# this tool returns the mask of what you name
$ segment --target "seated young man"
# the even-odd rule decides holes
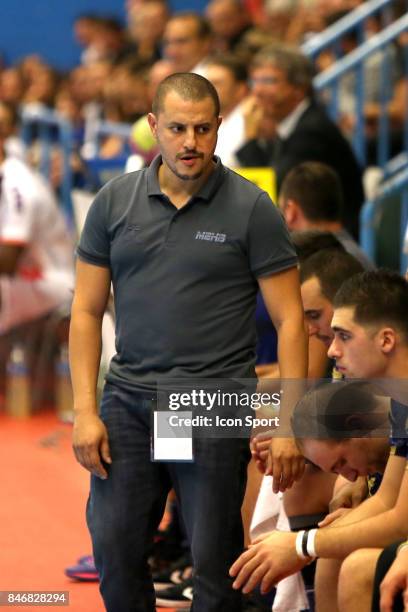
[[[309,338],[313,340],[314,344],[309,346],[309,360],[316,364],[324,360],[316,369],[321,371],[316,375],[309,372],[309,376],[320,378],[328,374],[338,377],[338,372],[330,367],[325,354],[333,336],[330,324],[333,313],[332,301],[336,292],[345,280],[357,273],[362,271],[362,265],[351,255],[345,252],[341,246],[332,246],[314,253],[305,259],[300,258],[301,293],[306,322],[308,326]],[[309,478],[295,483],[291,490],[285,492],[285,510],[290,518],[300,514],[304,515],[321,513],[331,497],[332,484],[330,479],[320,479],[316,499],[310,495],[311,482]],[[330,485],[330,490],[325,486],[324,482]],[[307,474],[311,469],[307,468]],[[307,496],[305,489],[307,485]]]
[[[294,242],[299,254],[302,302],[309,333],[309,377],[320,378],[327,376],[339,377],[338,371],[329,362],[326,353],[333,336],[330,324],[333,313],[332,301],[336,292],[343,282],[363,269],[361,263],[344,250],[333,235],[326,232],[312,231],[314,232],[297,233]],[[290,529],[295,530],[315,526],[327,513],[331,505],[342,506],[358,505],[367,494],[366,479],[362,478],[352,485],[342,478],[335,479],[334,475],[323,472],[309,463],[301,480],[294,483],[292,487],[285,491],[283,500],[285,512],[289,519]],[[274,507],[274,499],[269,476],[263,481],[255,508],[253,527],[258,533],[261,526],[255,527],[257,517],[270,515],[269,530],[273,524],[273,513],[267,509]],[[308,567],[306,579],[308,584],[314,577]],[[316,252],[312,249],[317,244],[323,248]],[[310,370],[310,363],[314,363],[313,374]],[[262,527],[264,531],[268,529],[266,522]]]
[[[389,422],[390,398],[379,394],[379,388],[364,382],[337,381],[335,385],[328,381],[322,381],[308,392],[296,405],[292,419],[292,429],[298,445],[307,460],[324,471],[338,474],[353,482],[360,476],[366,476],[384,472],[390,451],[389,440]]]
[[[365,269],[373,269],[374,265],[368,258],[357,243],[345,228],[341,220],[344,207],[344,201],[341,182],[338,175],[334,169],[324,163],[312,161],[308,161],[295,166],[286,176],[282,184],[279,195],[279,205],[282,211],[290,231],[320,230],[332,232],[347,251],[357,259]]]
[[[273,532],[256,541],[233,565],[230,573],[235,578],[234,587],[249,593],[260,582],[262,591],[268,591],[273,584],[303,567],[313,558],[343,560],[359,549],[371,549],[369,561],[373,570],[382,548],[407,535],[408,511],[408,485],[406,431],[408,395],[402,384],[408,373],[408,283],[397,273],[381,270],[357,274],[344,283],[335,297],[332,324],[334,339],[328,351],[329,356],[335,359],[338,370],[347,378],[379,379],[385,392],[391,396],[392,449],[380,488],[377,493],[334,523],[302,535],[301,543],[293,533]],[[338,609],[349,612],[369,610],[371,605],[371,586],[365,589],[365,598],[355,597],[349,592],[345,594],[340,581]],[[332,592],[327,608],[320,602],[319,610],[335,610],[336,597]],[[331,575],[331,584],[325,583],[326,591],[338,583]]]

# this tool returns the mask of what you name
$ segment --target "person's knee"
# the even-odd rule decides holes
[[[350,606],[355,604],[357,600],[362,601],[367,598],[372,589],[373,575],[373,566],[370,561],[373,551],[369,549],[362,549],[352,552],[342,563],[339,575],[338,590],[338,601],[340,610],[347,610]]]

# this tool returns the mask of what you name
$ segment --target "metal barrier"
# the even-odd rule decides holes
[[[85,146],[86,152],[84,159],[91,188],[96,190],[111,179],[124,172],[129,152],[124,152],[112,158],[103,158],[99,156],[101,141],[104,137],[112,135],[119,137],[126,143],[130,137],[132,125],[107,121],[95,121],[89,131],[90,135]]]
[[[350,13],[328,28],[324,32],[313,37],[302,46],[302,51],[311,58],[316,58],[317,54],[326,49],[335,50],[338,59],[331,67],[317,75],[314,80],[315,90],[319,92],[330,88],[329,113],[335,121],[339,119],[339,86],[341,78],[347,73],[354,72],[356,79],[356,125],[353,135],[353,145],[356,155],[362,166],[366,166],[366,144],[364,108],[365,100],[365,61],[376,53],[382,53],[380,69],[380,90],[377,158],[377,165],[383,168],[389,159],[390,141],[390,133],[387,106],[391,98],[392,90],[392,67],[389,44],[408,28],[408,15],[405,15],[364,42],[364,26],[367,18],[381,11],[384,25],[388,23],[392,0],[371,0]],[[355,30],[361,43],[356,49],[343,57],[339,57],[339,42],[343,36],[351,31]],[[408,112],[405,108],[404,147],[408,148]],[[408,78],[408,48],[405,48],[404,73]]]
[[[303,53],[314,60],[321,51],[329,49],[335,53],[337,60],[333,65],[316,76],[314,80],[314,88],[318,93],[330,89],[329,113],[335,121],[339,119],[339,83],[346,73],[354,72],[356,79],[356,123],[353,135],[353,145],[356,155],[362,166],[366,166],[366,131],[364,107],[365,101],[365,76],[364,71],[365,61],[375,53],[382,53],[380,68],[380,89],[377,152],[377,165],[383,169],[385,182],[381,187],[377,197],[363,206],[360,215],[360,242],[367,255],[375,261],[378,225],[377,221],[388,197],[401,194],[400,236],[401,240],[401,271],[406,271],[408,256],[402,252],[403,235],[408,222],[408,45],[404,46],[403,66],[406,85],[406,98],[403,134],[403,151],[396,157],[390,160],[390,123],[388,113],[388,105],[392,94],[390,45],[399,35],[408,30],[408,14],[389,24],[392,0],[370,0],[357,8],[321,33],[310,38],[302,47]],[[384,29],[364,42],[364,30],[366,19],[381,12]],[[343,36],[354,30],[360,43],[355,50],[340,58],[339,43]]]
[[[379,226],[381,213],[387,199],[391,196],[401,193],[400,237],[400,251],[401,255],[400,262],[400,269],[404,274],[408,266],[408,255],[403,252],[403,242],[405,233],[408,223],[408,164],[404,165],[389,179],[382,185],[377,196],[374,200],[365,203],[360,212],[360,242],[363,249],[370,258],[375,262],[376,254],[377,231]]]
[[[62,156],[62,180],[60,188],[60,198],[62,207],[70,223],[73,223],[74,217],[71,194],[73,187],[73,174],[70,161],[73,150],[73,131],[71,123],[54,111],[42,108],[31,110],[25,110],[22,115],[22,138],[27,145],[36,142],[39,148],[39,170],[49,181],[51,166],[51,155],[53,148],[57,148]],[[98,121],[92,127],[92,135],[88,143],[93,155],[84,160],[91,178],[96,180],[93,185],[96,189],[116,174],[121,173],[125,165],[127,156],[123,155],[111,159],[103,159],[98,156],[101,139],[108,135],[116,135],[127,141],[131,132],[131,125],[110,122]]]
[[[317,75],[314,80],[314,86],[318,92],[334,84],[338,84],[339,79],[346,73],[364,65],[364,61],[373,54],[383,49],[400,34],[408,30],[408,13],[371,38],[323,72]],[[388,162],[388,141],[389,137],[387,107],[391,90],[390,83],[389,55],[384,52],[381,68],[381,91],[379,133],[378,158],[378,164],[381,168]],[[360,161],[364,166],[365,158],[364,87],[364,83],[358,82],[357,122],[354,141],[355,151]],[[408,148],[408,131],[404,129],[404,147]],[[408,79],[408,57],[405,57],[405,73]],[[405,106],[405,118],[404,125],[408,123],[408,110]]]
[[[391,6],[394,0],[369,0],[346,15],[320,33],[313,36],[302,45],[301,49],[304,54],[315,59],[320,52],[331,46],[345,34],[358,28],[364,38],[363,26],[367,18]],[[383,13],[384,19],[388,20],[389,17],[387,13]]]
[[[22,138],[27,145],[31,144],[34,140],[38,142],[40,153],[40,159],[39,170],[48,180],[50,176],[51,152],[53,147],[57,147],[61,153],[62,159],[62,180],[60,190],[60,198],[62,207],[69,222],[73,224],[73,213],[71,197],[72,182],[72,171],[70,161],[73,141],[71,124],[54,111],[39,108],[35,110],[25,110],[22,114]]]
[[[97,157],[100,145],[100,141],[104,136],[113,135],[120,137],[125,141],[129,139],[131,132],[132,125],[123,123],[117,123],[109,121],[96,121],[92,128],[92,135],[89,141],[89,143],[95,157]]]

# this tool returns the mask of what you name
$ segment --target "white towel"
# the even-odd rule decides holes
[[[290,531],[290,525],[284,509],[281,493],[275,494],[272,488],[272,482],[273,480],[271,476],[264,476],[261,485],[250,527],[250,536],[252,540],[266,533],[275,529],[282,531]],[[272,612],[298,612],[309,609],[309,607],[302,576],[300,572],[288,577],[280,581],[277,586],[276,594],[272,608]]]

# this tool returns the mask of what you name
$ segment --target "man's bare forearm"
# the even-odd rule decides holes
[[[278,331],[278,355],[282,387],[284,394],[281,401],[280,420],[280,427],[282,434],[291,435],[291,418],[294,407],[304,391],[302,384],[307,377],[308,351],[307,337],[302,317],[300,321],[295,322],[288,320],[283,321]],[[294,347],[296,347],[296,354],[294,354]],[[299,380],[299,384],[295,383],[295,380]]]
[[[70,329],[70,365],[74,396],[74,409],[76,414],[88,413],[97,414],[96,391],[102,346],[101,335],[102,318],[83,311],[75,311],[75,307],[73,310]]]
[[[406,536],[406,524],[402,522],[396,513],[395,508],[372,517],[357,522],[353,524],[336,527],[329,527],[318,530],[316,536],[315,545],[317,556],[325,558],[336,558],[343,559],[354,551],[361,548],[383,548],[395,541]]]
[[[303,379],[307,377],[308,355],[308,338],[304,324],[303,315],[296,321],[285,319],[278,328],[278,355],[281,377],[291,379],[299,378]]]

